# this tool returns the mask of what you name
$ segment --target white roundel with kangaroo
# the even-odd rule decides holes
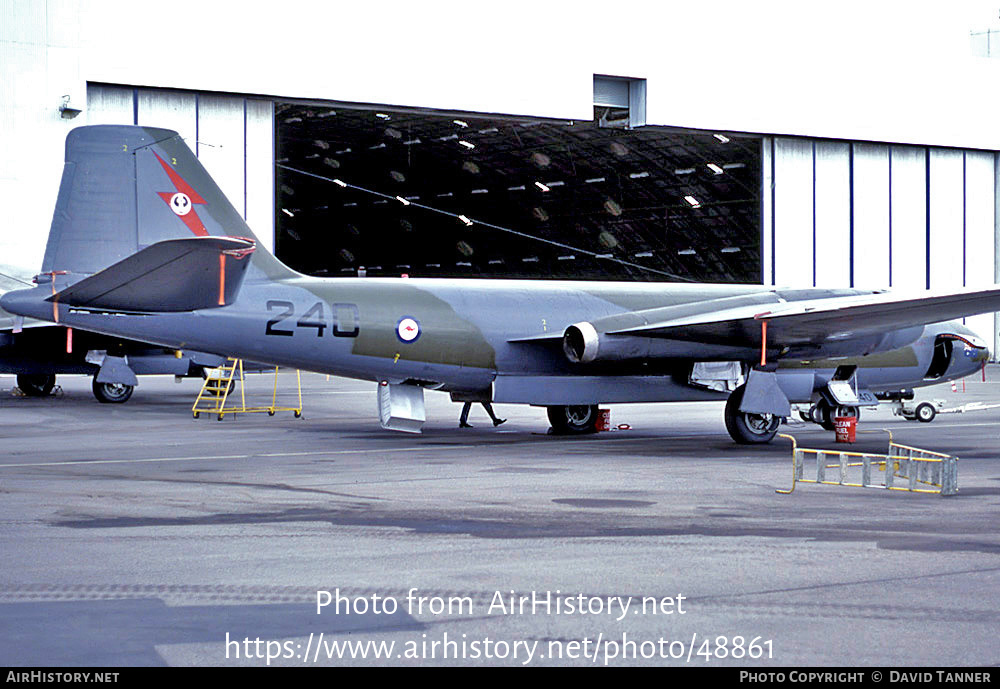
[[[419,337],[421,333],[419,322],[409,316],[401,318],[397,325],[397,335],[400,340],[405,343],[410,343],[416,341]]]

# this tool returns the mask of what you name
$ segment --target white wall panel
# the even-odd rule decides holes
[[[850,241],[851,219],[850,192],[850,144],[842,143],[816,142],[815,150],[815,285],[826,287],[844,287],[850,285]]]
[[[87,89],[87,105],[85,112],[88,125],[101,124],[134,124],[135,115],[134,108],[134,89],[125,87],[103,86],[89,85]]]
[[[812,143],[807,140],[776,138],[774,153],[774,243],[775,281],[778,286],[805,287],[813,285],[813,166]]]
[[[194,150],[197,127],[196,108],[196,94],[176,92],[165,90],[138,89],[138,121],[139,125],[170,129],[178,132],[190,148]]]
[[[762,141],[761,156],[761,259],[762,272],[761,277],[762,284],[773,285],[774,281],[772,253],[773,249],[772,235],[773,209],[772,196],[773,190],[772,167],[774,141],[772,137],[764,137]]]
[[[438,0],[368,3],[286,1],[277,12],[273,4],[174,0],[167,6],[130,0],[103,0],[98,10],[82,12],[86,80],[221,92],[258,94],[581,119],[590,117],[593,74],[611,74],[648,79],[647,121],[653,124],[831,138],[1000,149],[1000,130],[994,122],[1000,62],[971,56],[966,15],[950,3],[842,0],[832,13],[825,3],[647,2],[625,8],[612,27],[605,12],[570,12],[568,3],[509,0],[502,4]],[[180,44],[184,21],[169,18],[188,18],[194,27],[211,27],[211,37],[189,51]],[[684,72],[696,55],[699,75],[735,75],[726,81],[726,99],[732,103],[753,103],[753,107],[719,107],[718,80]],[[293,45],[294,60],[275,60],[273,44]],[[149,26],[173,32],[152,50]],[[762,99],[760,75],[766,75],[767,97]],[[678,78],[684,81],[684,97],[677,97]]]
[[[853,211],[853,286],[867,288],[884,288],[889,286],[889,225],[890,221],[889,164],[889,147],[870,144],[854,144]]]
[[[3,221],[0,225],[0,262],[30,271],[37,270],[40,266],[62,169],[64,136],[76,124],[60,118],[58,109],[62,94],[48,86],[50,49],[44,43],[45,12],[22,3],[10,8],[16,21],[29,22],[36,33],[23,36],[24,42],[0,42],[0,119],[4,130],[0,135],[0,203],[4,209]]]
[[[995,231],[995,209],[994,198],[995,192],[994,153],[969,152],[965,156],[965,285],[971,287],[985,287],[994,284],[995,266],[994,241]],[[966,318],[966,324],[988,343],[993,344],[995,330],[993,313]]]
[[[245,99],[241,97],[201,95],[198,100],[198,121],[197,146],[192,146],[201,161],[231,203],[241,215],[246,216],[245,195]]]
[[[266,248],[273,253],[274,245],[274,139],[273,105],[270,101],[247,100],[246,137],[246,220],[251,229]]]
[[[45,4],[36,0],[7,0],[0,4],[0,40],[22,43],[45,43],[45,15],[46,9]]]
[[[75,47],[79,45],[80,31],[79,15],[81,11],[80,0],[45,0],[44,4],[35,0],[29,0],[38,5],[44,5],[47,13],[46,27],[47,33],[46,39],[49,46],[68,46]]]
[[[930,288],[936,290],[956,289],[963,287],[964,259],[964,164],[962,151],[930,149],[930,193],[929,206],[930,228],[929,248],[930,258]]]
[[[80,110],[84,109],[86,104],[86,92],[84,83],[80,77],[79,66],[75,48],[59,46],[48,46],[46,50],[46,58],[45,77],[40,83],[44,85],[43,106],[47,109],[57,110],[65,95],[70,97],[69,103],[70,107]]]
[[[927,253],[926,148],[895,146],[891,150],[891,209],[892,221],[891,254],[892,264],[891,285],[894,289],[913,290],[925,290],[927,285]]]

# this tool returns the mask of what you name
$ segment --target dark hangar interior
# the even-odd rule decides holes
[[[275,243],[277,256],[301,273],[331,277],[357,275],[362,267],[368,276],[532,278],[761,283],[760,137],[651,127],[626,128],[615,112],[595,106],[594,121],[550,121],[279,102],[276,106]]]

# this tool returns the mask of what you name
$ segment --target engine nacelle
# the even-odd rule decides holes
[[[588,322],[581,322],[567,327],[563,337],[563,350],[570,362],[575,363],[588,363],[596,361],[600,347],[600,337],[593,325]]]
[[[618,361],[674,358],[691,359],[691,343],[639,335],[613,334],[603,331],[601,323],[580,322],[568,326],[564,332],[562,344],[565,355],[570,362],[577,364]],[[705,344],[699,346],[699,355],[705,360],[736,360],[754,355],[753,351],[740,347]]]
[[[633,359],[644,359],[670,356],[676,344],[662,339],[631,335],[610,335],[605,332],[601,332],[591,322],[581,322],[566,327],[563,338],[563,350],[570,362],[586,364],[594,362],[619,361]]]

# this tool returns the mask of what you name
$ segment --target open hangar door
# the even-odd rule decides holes
[[[574,122],[324,104],[279,102],[275,104],[275,238],[277,255],[292,267],[309,275],[354,276],[363,268],[368,276],[397,276],[662,280],[761,283],[761,138],[757,137],[651,127],[630,128],[614,109],[595,107],[594,121]]]

